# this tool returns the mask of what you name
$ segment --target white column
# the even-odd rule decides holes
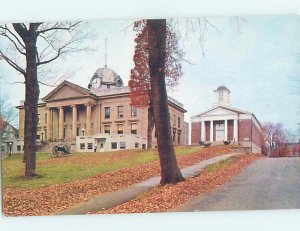
[[[201,141],[204,141],[205,143],[206,139],[206,135],[205,130],[206,132],[205,125],[205,121],[202,121],[201,124]]]
[[[75,139],[77,135],[77,109],[76,105],[72,105],[72,138]]]
[[[210,123],[210,142],[213,142],[213,120],[211,120]]]
[[[86,135],[91,135],[91,104],[87,104],[86,107]]]
[[[227,123],[228,125],[227,120],[224,120],[225,127],[224,125],[225,128],[223,129],[225,130],[224,133],[225,131],[224,138],[227,142],[228,140],[228,128]]]
[[[233,130],[233,138],[235,142],[238,142],[238,120],[236,119],[234,119]]]
[[[52,125],[51,121],[52,123],[51,118],[52,120],[51,113],[51,109],[49,108],[47,108],[47,135],[46,135],[48,140],[51,139],[52,139]]]
[[[64,131],[64,109],[63,107],[59,107],[59,139],[62,140],[63,140],[64,136],[63,137],[64,133],[63,135]]]

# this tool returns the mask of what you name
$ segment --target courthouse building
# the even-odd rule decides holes
[[[255,115],[253,113],[241,110],[231,107],[230,100],[230,90],[224,86],[220,86],[214,91],[215,101],[211,108],[195,116],[191,117],[191,145],[197,145],[201,142],[210,142],[214,144],[221,144],[225,141],[231,141],[231,144],[238,144],[245,148],[248,151],[261,153],[261,143],[260,138],[261,126]]]
[[[98,151],[107,151],[123,149],[143,149],[147,148],[147,108],[138,108],[130,104],[129,87],[125,86],[120,76],[113,70],[105,66],[97,70],[90,81],[87,89],[65,80],[41,100],[38,105],[39,118],[37,140],[42,143],[54,144],[58,143],[71,145],[72,150],[77,152]],[[181,103],[171,98],[168,99],[173,139],[174,145],[186,145],[188,126],[184,121],[184,114],[186,111]],[[22,102],[17,108],[19,109],[19,124],[20,138],[24,138],[24,106]],[[153,147],[156,146],[155,132],[153,132]]]

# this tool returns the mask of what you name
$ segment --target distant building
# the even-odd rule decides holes
[[[138,108],[131,105],[130,99],[129,95],[130,91],[128,86],[124,86],[122,78],[114,71],[106,66],[97,70],[90,81],[87,88],[82,87],[68,81],[64,81],[41,100],[38,105],[39,120],[37,138],[39,142],[54,143],[66,143],[70,144],[73,151],[81,152],[106,151],[125,149],[143,149],[147,148],[147,108]],[[170,114],[172,132],[174,145],[186,145],[186,127],[184,121],[184,114],[186,111],[183,107],[183,105],[174,99],[169,98],[168,102]],[[24,138],[24,106],[22,102],[17,108],[19,109],[19,120],[20,138]],[[155,131],[153,131],[153,148],[156,144]]]
[[[15,153],[19,151],[21,151],[21,147],[23,143],[19,138],[19,131],[15,127],[10,124],[5,122],[6,121],[1,120],[1,128],[3,129],[2,133],[1,142],[1,152],[6,153]]]
[[[214,89],[215,101],[213,107],[195,116],[191,117],[191,145],[197,145],[201,142],[211,142],[214,144],[220,144],[224,141],[231,141],[231,144],[240,144],[249,151],[254,152],[261,153],[261,145],[260,136],[261,126],[255,115],[252,113],[231,107],[230,100],[230,90],[224,86],[219,86],[215,91]]]

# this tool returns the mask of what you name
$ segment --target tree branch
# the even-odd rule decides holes
[[[69,27],[61,26],[63,24],[59,23],[56,23],[53,27],[38,31],[37,32],[38,35],[49,31],[58,30],[64,30],[69,31],[71,30],[81,23],[82,22],[76,22],[78,23],[71,24]]]
[[[0,57],[1,57],[12,67],[23,75],[25,76],[26,75],[26,71],[23,69],[13,61],[9,58],[0,50]]]
[[[8,28],[6,24],[5,23],[5,27],[1,26],[0,27],[0,28],[9,32],[16,40],[23,49],[25,49],[25,46],[17,36]]]

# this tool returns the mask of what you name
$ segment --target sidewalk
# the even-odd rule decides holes
[[[73,207],[53,214],[54,215],[78,215],[85,214],[89,212],[94,212],[114,207],[115,206],[124,203],[133,199],[139,195],[150,190],[152,188],[159,185],[160,181],[160,176],[156,177],[153,177],[149,179],[133,185],[127,188],[123,189],[96,197],[87,202],[77,205]],[[192,177],[198,176],[203,169],[204,168],[209,165],[227,159],[232,156],[239,153],[230,153],[232,154],[227,154],[209,159],[202,161],[195,165],[185,168],[181,170],[182,174],[186,179]]]

